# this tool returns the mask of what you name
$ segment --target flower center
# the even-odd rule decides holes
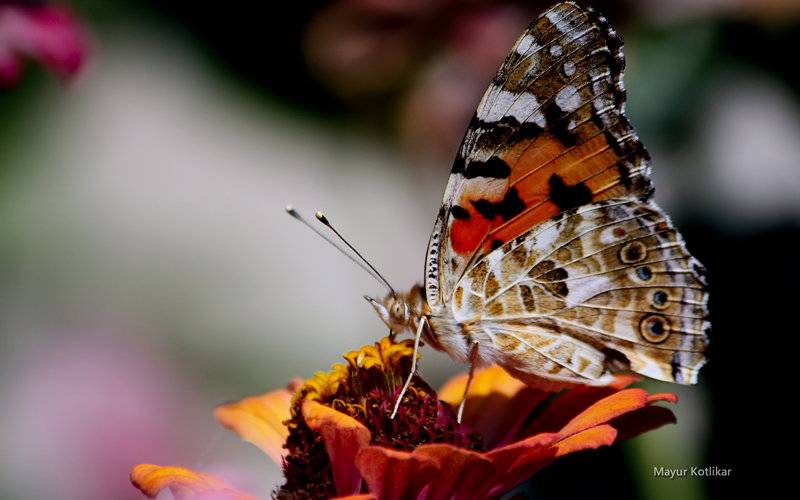
[[[436,393],[420,376],[414,376],[394,419],[389,418],[397,396],[410,370],[414,343],[410,340],[397,341],[386,336],[381,341],[344,354],[346,364],[336,363],[328,373],[319,372],[306,382],[293,397],[290,419],[287,424],[290,432],[286,445],[289,452],[284,465],[286,483],[274,493],[276,498],[283,499],[317,496],[335,496],[335,491],[329,459],[321,436],[310,429],[303,419],[301,409],[303,401],[312,400],[330,407],[357,420],[371,431],[371,444],[409,451],[424,443],[446,443],[473,450],[483,450],[482,438],[458,424],[455,413],[449,404],[439,401]]]

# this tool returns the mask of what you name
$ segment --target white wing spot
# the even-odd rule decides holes
[[[517,94],[505,90],[497,86],[493,85],[486,94],[479,107],[477,114],[480,119],[486,122],[494,122],[498,121],[505,115],[507,110],[511,107]]]
[[[566,76],[572,76],[575,72],[576,68],[574,63],[572,61],[568,61],[564,63],[563,68],[564,72]]]
[[[553,56],[557,57],[561,56],[562,52],[562,49],[561,45],[556,44],[550,47],[550,54]]]
[[[493,100],[489,106],[480,106],[478,112],[478,118],[484,121],[492,123],[500,120],[505,116],[511,116],[521,123],[526,122],[531,122],[543,128],[546,126],[546,119],[534,94],[527,92],[517,93],[495,87],[494,91]]]
[[[547,18],[551,23],[558,31],[563,33],[569,30],[569,26],[561,26],[560,23],[564,20],[564,16],[556,10],[551,10],[546,13]]]
[[[520,40],[515,49],[516,53],[523,56],[527,54],[531,47],[535,46],[535,38],[529,34],[525,34]]]
[[[569,85],[560,90],[556,96],[555,101],[558,106],[565,112],[569,113],[575,111],[581,104],[581,96],[577,93],[577,89],[574,85]]]
[[[540,110],[540,106],[534,94],[526,92],[519,95],[513,106],[509,110],[507,114],[517,119],[520,123],[525,122],[532,122],[543,128],[546,126],[546,120],[543,114]]]

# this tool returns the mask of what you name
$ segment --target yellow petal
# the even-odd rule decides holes
[[[282,462],[282,458],[286,452],[283,446],[289,434],[288,427],[283,423],[290,418],[290,406],[293,393],[300,384],[300,381],[293,381],[284,389],[272,391],[262,395],[249,397],[236,402],[219,406],[215,411],[215,417],[222,425],[238,434],[242,439],[251,443],[258,447],[280,466]]]
[[[528,416],[550,393],[530,387],[498,366],[493,366],[476,373],[470,385],[463,417],[463,423],[483,437],[485,445],[491,448],[505,444],[515,439]],[[449,381],[439,393],[440,399],[456,407],[461,402],[468,375],[461,375]]]
[[[469,389],[468,397],[474,397],[487,396],[493,393],[510,398],[525,387],[524,383],[508,374],[504,369],[496,365],[476,372]],[[453,378],[438,392],[439,399],[455,406],[461,402],[467,380],[467,374],[463,373]]]
[[[220,479],[208,474],[195,472],[186,468],[174,466],[160,466],[152,464],[139,464],[132,469],[130,477],[132,484],[149,498],[154,498],[162,491],[167,489],[178,499],[188,499],[201,496],[218,500],[257,500],[257,497],[248,494],[228,485]]]

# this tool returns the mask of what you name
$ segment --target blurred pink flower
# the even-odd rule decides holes
[[[417,156],[427,156],[437,161],[450,161],[483,92],[516,39],[526,26],[545,8],[553,4],[554,0],[510,1],[482,0],[340,0],[327,5],[309,24],[306,34],[306,57],[310,66],[327,86],[353,109],[366,115],[389,118],[406,150]],[[617,20],[626,13],[623,5],[614,13]]]
[[[32,59],[46,66],[60,77],[66,80],[75,76],[84,64],[87,52],[87,42],[85,32],[66,7],[47,5],[29,5],[19,2],[9,2],[0,0],[0,87],[10,87],[17,83],[22,76],[25,59]]]
[[[4,384],[0,385],[0,440],[10,461],[3,465],[14,479],[18,491],[28,497],[72,499],[100,498],[129,499],[139,498],[130,488],[126,476],[131,463],[155,457],[168,462],[188,459],[186,452],[195,441],[195,430],[188,428],[177,429],[169,423],[201,406],[186,394],[190,392],[179,380],[178,374],[165,359],[139,343],[105,331],[103,335],[66,332],[58,339],[46,338],[41,341],[31,341],[4,366]]]

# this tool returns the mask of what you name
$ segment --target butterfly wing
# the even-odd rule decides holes
[[[651,191],[649,175],[649,156],[624,114],[625,94],[622,79],[624,64],[621,40],[602,16],[568,2],[554,6],[533,22],[518,40],[484,95],[458,152],[429,244],[426,262],[426,288],[428,303],[432,305],[447,302],[456,283],[469,267],[493,249],[525,233],[532,227],[567,209],[605,199],[628,195],[646,198]]]
[[[605,382],[612,370],[629,369],[656,379],[684,383],[694,383],[699,369],[705,361],[703,353],[707,344],[707,293],[703,267],[687,251],[682,239],[667,217],[655,204],[630,197],[590,204],[566,212],[493,251],[469,271],[456,287],[451,303],[455,318],[479,344],[483,359],[501,364],[522,377],[533,374],[551,379],[578,382]]]
[[[499,363],[521,379],[545,378],[557,381],[605,383],[614,370],[629,369],[660,380],[694,383],[705,358],[707,319],[707,295],[703,267],[690,255],[666,215],[649,199],[652,193],[649,156],[625,115],[622,40],[601,15],[567,1],[545,12],[522,34],[484,95],[456,158],[429,244],[426,265],[426,293],[430,306],[447,305],[467,342],[479,342],[482,361]]]

